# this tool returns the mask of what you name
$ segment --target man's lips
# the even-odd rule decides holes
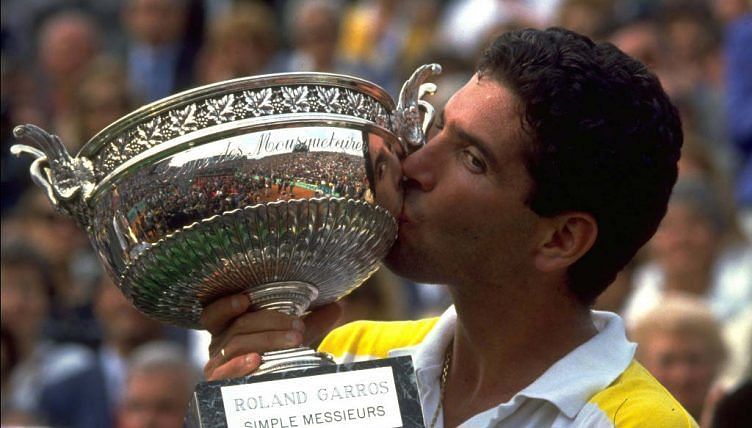
[[[405,214],[404,208],[403,210],[398,218],[398,223],[400,226],[409,224],[413,223],[413,221],[410,216],[406,213]]]

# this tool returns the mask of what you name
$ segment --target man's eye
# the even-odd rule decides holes
[[[465,149],[462,153],[463,159],[465,163],[472,172],[480,174],[486,172],[486,166],[482,159],[472,152],[471,150]]]

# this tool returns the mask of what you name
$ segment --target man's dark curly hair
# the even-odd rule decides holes
[[[493,78],[512,91],[520,102],[522,127],[532,139],[531,149],[526,154],[526,166],[535,184],[527,203],[538,215],[550,216],[569,211],[583,211],[593,215],[598,225],[598,235],[592,248],[568,270],[569,287],[583,303],[591,304],[640,248],[653,235],[666,211],[667,203],[677,176],[677,163],[682,143],[682,132],[679,116],[656,76],[637,60],[631,58],[609,43],[595,43],[585,36],[559,28],[543,30],[528,29],[506,33],[495,39],[483,54],[478,67],[479,76]]]

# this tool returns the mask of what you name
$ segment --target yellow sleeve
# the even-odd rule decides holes
[[[689,428],[698,426],[692,417],[681,405],[649,372],[636,361],[632,362],[617,380],[608,387],[598,393],[590,399],[589,403],[596,405],[606,416],[615,428],[646,428],[650,427],[675,428]]]
[[[390,350],[400,348],[417,345],[422,341],[435,324],[438,318],[415,321],[378,322],[372,321],[357,321],[338,328],[329,333],[319,346],[319,351],[331,354],[339,361],[355,361],[368,359],[383,358],[387,357]]]

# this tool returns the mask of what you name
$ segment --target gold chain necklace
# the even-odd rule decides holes
[[[451,363],[452,353],[452,343],[451,340],[447,347],[445,352],[441,376],[440,379],[440,393],[439,402],[436,409],[434,413],[430,424],[430,428],[434,428],[437,421],[439,415],[443,409],[443,405],[448,374]]]

